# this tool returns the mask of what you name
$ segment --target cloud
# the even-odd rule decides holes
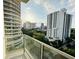
[[[37,25],[41,23],[45,23],[46,26],[46,19],[42,19],[38,17],[37,13],[34,12],[36,11],[33,11],[30,7],[26,7],[22,12],[21,16],[22,22],[22,24],[27,21],[35,23],[39,23]],[[42,20],[43,20],[43,21],[42,22]]]
[[[75,8],[75,0],[69,0],[68,3],[68,8],[71,9]]]
[[[75,2],[75,0],[67,0],[70,2]]]
[[[72,20],[72,27],[75,27],[75,0],[69,0],[68,3],[69,4],[68,7],[69,10],[72,15],[73,15]]]
[[[60,0],[60,4],[63,5],[64,4],[64,0]]]
[[[22,20],[23,18],[23,22],[28,21],[33,22],[37,22],[36,18],[37,19],[38,19],[37,16],[34,11],[32,11],[29,7],[24,11],[23,11],[22,15],[23,13]]]
[[[54,11],[55,10],[55,6],[53,5],[48,1],[44,3],[43,6],[47,12],[48,13],[50,13]]]
[[[75,8],[75,0],[69,0],[69,2],[70,6],[74,6]]]
[[[75,0],[68,0],[68,5],[67,9],[70,11],[68,12],[72,14],[73,13],[74,15],[75,11]]]
[[[54,11],[55,9],[55,5],[51,4],[50,1],[51,0],[32,0],[37,4],[38,4],[43,7],[47,14],[48,14]]]
[[[37,4],[40,4],[42,0],[30,0],[33,1]]]

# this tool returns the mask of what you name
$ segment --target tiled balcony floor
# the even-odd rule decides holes
[[[23,54],[21,55],[10,58],[11,59],[26,59],[24,55]]]
[[[8,53],[7,52],[7,57],[4,59],[26,59],[23,53],[23,49],[19,49],[17,50],[12,51]]]

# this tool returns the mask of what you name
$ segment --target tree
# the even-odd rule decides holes
[[[73,27],[71,30],[70,38],[75,39],[75,29]]]
[[[33,36],[33,32],[30,28],[30,30],[22,28],[21,31],[22,29],[23,34],[24,34],[28,35],[32,37]]]
[[[61,47],[63,43],[63,42],[59,40],[55,40],[54,42],[51,42],[54,47],[57,48]]]
[[[40,33],[35,33],[34,32],[33,37],[41,41],[43,41],[45,36],[44,34]]]
[[[68,43],[72,41],[73,40],[69,37],[66,38],[66,43]]]

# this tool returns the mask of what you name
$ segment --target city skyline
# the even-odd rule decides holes
[[[23,3],[21,3],[21,11],[22,15],[21,13],[22,18],[21,16],[22,22],[23,23],[27,21],[39,23],[38,24],[39,27],[41,23],[45,23],[43,24],[47,25],[47,15],[58,10],[63,9],[61,8],[66,8],[67,9],[67,13],[71,14],[72,16],[73,14],[72,19],[72,26],[71,27],[75,28],[75,18],[74,20],[75,16],[74,17],[75,12],[74,10],[75,6],[74,8],[75,4],[74,2],[76,1],[72,0],[54,0],[56,1],[52,0],[45,0],[47,1],[41,0],[36,1],[38,0],[30,0],[27,4]],[[57,4],[56,5],[56,3],[57,3]],[[60,7],[59,8],[59,6],[60,6]],[[27,16],[27,17],[26,18],[26,16]],[[30,18],[30,16],[31,16],[31,17]]]
[[[4,19],[3,17],[4,21],[4,35],[3,40],[4,46],[3,44],[4,48],[3,47],[4,54],[4,58],[7,59],[53,59],[51,58],[56,59],[74,59],[75,57],[75,28],[70,28],[72,15],[74,18],[74,13],[72,12],[70,13],[71,9],[70,11],[66,11],[69,10],[64,6],[62,6],[58,8],[57,5],[59,5],[55,2],[59,2],[59,4],[63,5],[65,4],[63,3],[68,1],[69,2],[73,0],[59,0],[61,1],[57,0],[9,0],[11,1],[7,0],[3,0],[3,9],[4,15],[3,13]],[[50,41],[51,38],[54,41]],[[74,3],[74,0],[73,1]]]

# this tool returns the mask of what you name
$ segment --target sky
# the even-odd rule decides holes
[[[72,15],[72,23],[71,27],[74,28],[75,28],[75,0],[30,0],[26,3],[23,3],[22,1],[21,6],[21,14],[22,24],[27,21],[37,23],[37,26],[40,26],[40,23],[45,23],[43,24],[47,25],[47,15],[51,13],[59,10],[63,8],[66,8],[67,9],[67,13]]]

